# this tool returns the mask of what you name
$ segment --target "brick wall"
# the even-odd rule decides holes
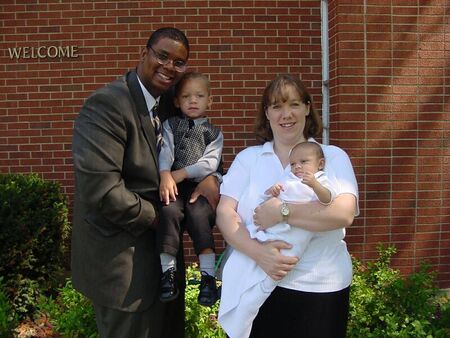
[[[311,89],[316,108],[321,107],[320,1],[103,1],[3,0],[0,6],[0,172],[38,172],[46,179],[59,181],[71,200],[73,193],[73,179],[70,147],[73,121],[84,99],[95,89],[135,66],[140,50],[147,40],[150,32],[159,27],[173,25],[185,31],[191,42],[190,67],[210,75],[214,100],[211,119],[222,128],[225,136],[224,160],[227,167],[239,150],[253,143],[253,119],[263,87],[276,73],[298,73]],[[448,173],[449,169],[448,133],[449,55],[449,5],[443,0],[422,2],[416,1],[349,1],[330,1],[331,142],[345,148],[352,157],[361,190],[361,215],[347,232],[350,252],[364,259],[373,258],[376,242],[395,243],[399,250],[395,263],[406,273],[414,270],[420,260],[430,258],[438,271],[441,287],[450,287],[450,238]],[[38,47],[44,46],[78,46],[78,58],[32,58],[11,58],[9,48]],[[192,259],[193,252],[186,236],[187,255]],[[224,246],[221,237],[217,234],[218,248]]]
[[[398,250],[393,263],[406,273],[413,271],[421,261],[428,260],[439,273],[439,279],[443,286],[450,287],[450,223],[449,148],[450,38],[449,19],[450,7],[448,1],[347,1],[331,1],[330,12],[330,59],[332,82],[331,142],[339,144],[350,152],[356,171],[361,192],[361,215],[348,231],[347,241],[352,253],[365,259],[375,257],[377,243],[394,243]]]

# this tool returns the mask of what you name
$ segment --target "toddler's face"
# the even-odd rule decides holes
[[[209,109],[212,103],[212,98],[208,92],[208,88],[206,84],[202,79],[197,79],[196,78],[187,80],[179,92],[175,100],[175,105],[180,108],[183,114],[188,117],[194,119],[205,116],[206,109]]]

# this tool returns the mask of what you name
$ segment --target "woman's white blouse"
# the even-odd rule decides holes
[[[286,288],[310,292],[329,292],[338,291],[350,285],[352,277],[352,267],[351,260],[344,241],[345,230],[344,228],[331,231],[315,233],[312,239],[292,273],[282,280],[279,285]],[[273,142],[267,142],[263,145],[246,148],[238,154],[224,177],[220,189],[220,193],[235,199],[238,203],[237,211],[244,224],[252,222],[253,211],[260,201],[260,196],[271,186],[279,181],[285,171],[290,171],[290,167],[283,168],[281,163],[273,150]],[[358,188],[354,172],[348,155],[341,149],[335,146],[321,145],[325,155],[325,171],[332,185],[336,191],[336,197],[345,193],[353,194],[358,201]],[[358,205],[355,215],[359,214]]]

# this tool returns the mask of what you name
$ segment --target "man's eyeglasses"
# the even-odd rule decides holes
[[[152,51],[155,58],[158,63],[162,65],[166,65],[172,62],[174,69],[178,72],[183,72],[185,71],[187,67],[187,63],[183,60],[174,60],[170,58],[165,54],[156,51],[150,46],[147,47]]]

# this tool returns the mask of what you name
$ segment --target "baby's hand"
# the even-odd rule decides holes
[[[280,183],[276,183],[278,184],[275,184],[271,187],[265,191],[266,196],[267,195],[271,195],[274,197],[278,197],[281,192],[284,191],[284,187]]]
[[[317,181],[313,173],[309,172],[304,172],[303,175],[302,179],[302,183],[303,183],[311,187],[312,188],[317,182]]]

